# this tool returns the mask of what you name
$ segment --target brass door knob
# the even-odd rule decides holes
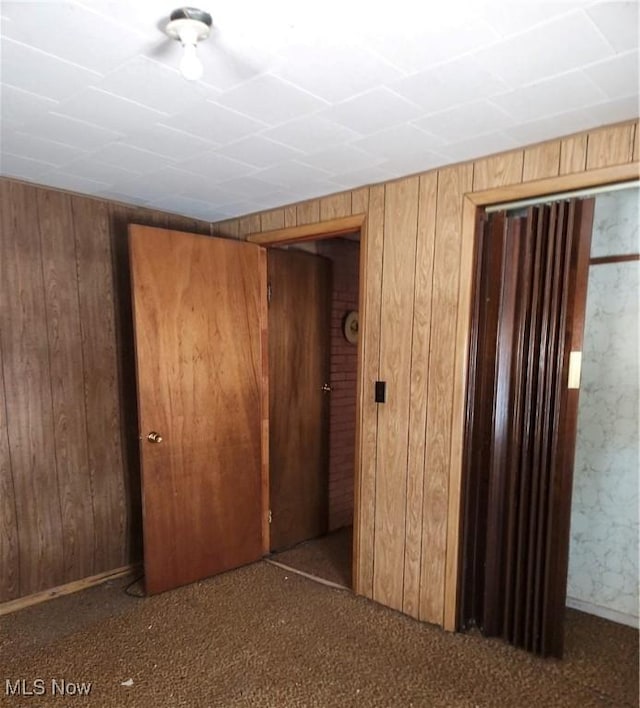
[[[328,383],[324,383],[321,390],[325,393],[331,392],[332,390],[332,388],[330,384]]]
[[[161,443],[163,440],[163,438],[159,433],[152,431],[147,436],[148,441],[152,443]]]

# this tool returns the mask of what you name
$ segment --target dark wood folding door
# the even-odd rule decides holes
[[[525,216],[510,217],[502,211],[483,218],[479,225],[468,389],[463,528],[463,581],[459,620],[462,627],[478,626],[486,636],[500,636],[515,645],[541,655],[562,656],[573,460],[575,447],[578,388],[570,379],[570,361],[577,362],[582,345],[588,267],[594,200],[565,201],[528,208]]]

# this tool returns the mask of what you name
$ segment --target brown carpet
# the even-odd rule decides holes
[[[324,708],[335,706],[506,706],[576,706],[637,706],[638,631],[572,611],[568,615],[566,660],[539,660],[500,642],[469,635],[454,635],[420,623],[343,590],[335,590],[262,562],[153,598],[135,599],[122,594],[123,580],[55,600],[0,619],[0,703],[4,706],[79,705],[152,708],[179,706],[316,706]],[[24,699],[4,696],[6,680],[45,678],[48,690],[52,678],[93,683],[90,697]],[[121,686],[131,678],[133,685]]]
[[[274,554],[271,558],[275,561],[345,587],[352,587],[352,552],[353,538],[352,527],[345,527],[320,538],[302,543],[291,549]]]

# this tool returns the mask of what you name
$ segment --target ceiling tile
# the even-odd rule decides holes
[[[154,209],[191,216],[198,218],[204,217],[206,221],[216,206],[210,202],[196,199],[180,195],[168,195],[157,200],[148,202],[147,206]]]
[[[206,140],[221,145],[237,140],[250,134],[266,125],[210,101],[204,101],[195,108],[162,121],[162,125],[174,127]]]
[[[605,125],[611,123],[637,119],[639,114],[639,104],[637,95],[603,103],[594,106],[590,106],[587,110],[588,114],[593,119],[589,127]]]
[[[98,194],[109,187],[108,183],[69,174],[63,171],[57,171],[44,172],[39,178],[39,183],[60,189],[63,189],[84,194]]]
[[[514,89],[569,70],[577,68],[582,64],[598,61],[613,54],[613,50],[583,11],[579,10],[568,15],[557,18],[550,22],[497,43],[479,52],[475,56],[482,66],[503,79]]]
[[[262,75],[224,93],[217,99],[218,103],[269,124],[275,124],[290,120],[315,111],[327,106],[327,102],[320,99],[274,76]]]
[[[129,134],[122,142],[128,145],[164,156],[173,160],[182,160],[187,159],[213,147],[216,144],[176,129],[157,124],[147,129]]]
[[[271,184],[284,187],[293,188],[299,188],[308,185],[313,185],[318,181],[329,176],[327,172],[305,164],[295,161],[289,161],[279,165],[262,170],[254,175],[255,177]]]
[[[367,168],[380,163],[384,159],[371,154],[365,151],[347,144],[343,144],[338,146],[313,153],[300,158],[299,161],[325,171],[332,173],[337,173]]]
[[[165,114],[151,109],[142,105],[93,88],[89,88],[62,103],[58,109],[59,113],[109,129],[125,133],[142,130],[153,125],[160,119],[165,118]]]
[[[337,143],[343,143],[361,137],[358,133],[318,115],[314,115],[294,120],[263,132],[264,136],[306,152],[313,152],[328,147]]]
[[[370,134],[416,118],[422,113],[419,107],[384,87],[379,87],[323,111],[322,116],[364,135]]]
[[[37,116],[41,116],[45,114],[50,110],[54,110],[58,106],[58,102],[39,95],[30,93],[7,85],[0,85],[0,120],[4,125],[9,124],[14,124],[19,125],[32,120]]]
[[[443,138],[450,142],[455,142],[478,135],[502,129],[509,125],[513,121],[503,110],[487,101],[478,101],[473,103],[462,105],[455,108],[428,116],[415,122],[418,127]]]
[[[606,96],[614,99],[637,95],[639,91],[639,65],[640,61],[638,51],[633,51],[585,68],[584,72],[593,82],[599,86]]]
[[[225,181],[220,184],[220,187],[237,196],[237,201],[244,200],[254,200],[265,196],[271,194],[278,189],[278,187],[254,176],[244,176],[246,177],[237,178]]]
[[[204,176],[210,180],[218,182],[249,174],[256,171],[255,167],[221,155],[213,151],[208,151],[191,158],[188,160],[180,162],[177,166],[190,172]]]
[[[637,1],[633,2],[599,2],[586,9],[588,14],[615,50],[621,52],[638,47],[640,22],[639,17],[639,5]]]
[[[24,179],[37,182],[37,176],[50,170],[52,165],[41,160],[33,160],[25,157],[0,153],[0,170],[2,175]]]
[[[91,157],[104,164],[114,165],[133,173],[141,174],[162,169],[171,165],[171,161],[165,156],[161,155],[126,144],[118,142],[110,144],[109,146],[94,153]]]
[[[173,167],[167,167],[152,173],[143,175],[133,175],[117,179],[111,185],[111,190],[123,193],[130,193],[138,197],[148,200],[153,200],[167,195],[184,193],[187,189],[203,184],[203,178]]]
[[[518,145],[525,145],[551,139],[574,132],[594,127],[597,124],[586,109],[580,109],[538,120],[519,124],[509,128],[504,131],[516,140]]]
[[[388,30],[382,28],[366,37],[369,45],[406,73],[414,73],[430,67],[453,59],[486,46],[500,39],[500,35],[483,19],[475,17],[466,18],[466,12],[454,11],[441,23],[429,20],[428,16],[420,20],[411,16],[403,27]],[[455,9],[455,3],[416,3],[411,14],[423,12],[427,15],[431,12],[437,12],[448,5]]]
[[[481,98],[505,91],[509,88],[506,83],[483,68],[471,57],[465,57],[432,69],[417,73],[402,79],[391,85],[393,90],[422,107],[425,112],[430,113],[446,109],[464,102]]]
[[[372,167],[347,171],[333,175],[332,180],[344,188],[352,188],[370,184],[378,183],[388,179],[388,175],[385,170],[376,166]]]
[[[252,135],[217,150],[221,154],[258,167],[266,167],[302,155],[300,151],[268,139],[261,135]]]
[[[547,23],[551,20],[587,5],[592,0],[563,0],[559,2],[548,0],[541,2],[501,2],[495,0],[487,4],[487,22],[503,36],[522,33],[538,25]]]
[[[513,137],[501,132],[490,133],[463,140],[446,146],[442,151],[446,157],[446,162],[459,162],[486,156],[505,151],[518,147],[518,143]]]
[[[354,142],[353,145],[371,154],[380,156],[387,159],[410,157],[416,153],[422,151],[430,152],[439,150],[441,146],[445,144],[445,139],[426,132],[413,125],[399,125]]]
[[[290,45],[283,51],[281,60],[271,71],[278,76],[293,83],[311,93],[330,102],[337,102],[367,90],[379,84],[393,81],[403,74],[379,56],[362,46],[325,35],[320,38],[313,38],[308,44],[296,43]]]
[[[581,71],[575,71],[507,93],[491,97],[493,102],[519,121],[528,121],[547,116],[565,112],[601,101],[606,97],[602,90]]]
[[[3,35],[34,47],[65,60],[101,73],[108,71],[140,51],[141,37],[119,25],[78,5],[68,2],[4,2],[3,13],[13,21],[3,26]]]
[[[100,75],[76,65],[57,59],[50,55],[2,37],[1,46],[2,70],[2,81],[11,86],[56,100],[63,100],[73,95],[95,81]]]
[[[100,82],[96,83],[96,87],[111,94],[119,96],[170,115],[184,112],[206,98],[215,98],[220,92],[201,83],[186,81],[176,69],[171,69],[161,63],[153,61],[145,57],[138,56],[103,78]]]
[[[24,123],[24,131],[34,135],[46,135],[48,139],[74,146],[84,150],[95,150],[121,137],[117,132],[56,113],[51,112],[28,122]]]
[[[2,148],[3,152],[46,162],[52,165],[60,166],[80,157],[86,153],[78,148],[37,136],[12,130],[2,130]]]
[[[400,177],[430,170],[443,164],[444,160],[443,156],[437,153],[421,152],[410,156],[405,156],[401,158],[394,158],[381,163],[380,168],[384,170],[386,173],[395,177]]]
[[[117,165],[102,163],[96,159],[95,155],[91,155],[67,164],[64,167],[64,172],[70,175],[95,180],[106,183],[110,185],[121,179],[125,179],[135,174]]]

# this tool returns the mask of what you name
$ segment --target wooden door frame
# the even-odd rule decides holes
[[[461,495],[468,378],[468,357],[471,329],[474,254],[476,245],[477,210],[490,205],[624,182],[638,179],[640,172],[640,161],[631,163],[480,191],[466,193],[463,198],[458,313],[454,364],[455,368],[449,488],[448,521],[445,584],[444,629],[456,632],[461,572],[461,545],[460,541],[462,517]]]
[[[359,332],[357,348],[356,442],[355,449],[354,492],[352,566],[352,588],[355,594],[362,594],[358,586],[360,550],[360,507],[361,457],[361,435],[364,385],[363,354],[364,333],[366,328],[366,260],[367,216],[365,213],[300,226],[283,228],[264,232],[250,233],[245,240],[265,248],[308,241],[334,238],[360,232],[359,269]],[[268,517],[269,493],[269,481],[268,418],[263,417],[263,424],[266,428],[263,432],[263,454],[266,460],[267,470],[263,478],[263,500],[265,504],[263,518],[263,536],[267,554],[270,543],[270,531]],[[263,357],[263,381],[262,402],[263,410],[269,411],[268,360],[265,361],[267,346],[266,342]],[[267,285],[265,273],[265,290]]]

